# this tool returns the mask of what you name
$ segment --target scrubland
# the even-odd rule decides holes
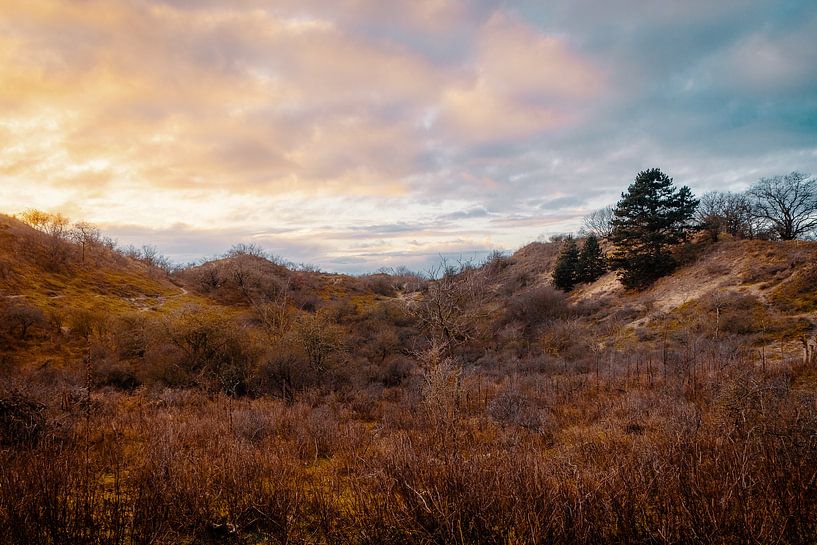
[[[182,543],[815,543],[817,537],[817,362],[803,356],[815,330],[817,243],[704,240],[684,246],[679,270],[643,292],[626,292],[608,275],[567,295],[548,285],[558,246],[534,242],[510,256],[494,255],[481,264],[460,263],[423,277],[403,270],[352,278],[288,266],[245,246],[219,259],[175,271],[98,244],[79,260],[76,246],[66,241],[56,262],[52,239],[9,218],[0,218],[0,281],[3,318],[0,339],[0,541],[10,543],[91,544]]]

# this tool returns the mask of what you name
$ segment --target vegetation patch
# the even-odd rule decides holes
[[[789,312],[817,312],[817,264],[811,263],[806,267],[796,272],[785,282],[777,286],[771,293],[771,299],[777,307]]]

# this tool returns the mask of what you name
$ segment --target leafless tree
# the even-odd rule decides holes
[[[341,353],[344,347],[344,339],[343,330],[337,325],[332,323],[322,313],[312,314],[307,313],[300,315],[293,327],[293,336],[304,352],[312,368],[319,373],[323,373],[328,369],[332,356]]]
[[[227,257],[237,257],[246,255],[273,261],[272,257],[261,247],[254,243],[240,243],[233,245],[227,254]]]
[[[605,238],[609,236],[612,230],[613,206],[609,205],[592,212],[583,218],[580,233],[582,235],[594,235],[598,238]]]
[[[46,322],[45,316],[41,310],[34,306],[26,304],[17,304],[6,309],[2,314],[3,321],[8,325],[10,329],[16,329],[18,339],[26,339],[30,328],[37,326],[44,326]]]
[[[753,238],[755,229],[753,224],[752,203],[748,196],[735,193],[714,191],[705,194],[701,197],[695,217],[700,227],[708,231],[713,241],[717,241],[721,232],[726,233],[736,238]]]
[[[73,223],[69,236],[74,242],[80,246],[81,252],[81,260],[84,264],[87,249],[100,243],[101,239],[100,230],[90,223],[83,221]]]
[[[485,295],[484,283],[481,275],[467,264],[453,265],[444,260],[429,272],[430,280],[421,296],[411,301],[407,309],[423,327],[431,334],[432,340],[446,346],[459,343],[472,338],[473,329],[479,314],[485,311],[481,302]]]
[[[773,232],[776,237],[783,240],[791,240],[808,235],[817,227],[817,180],[806,174],[796,171],[789,174],[762,178],[747,191],[748,196],[752,199],[753,215]]]
[[[168,258],[160,253],[157,247],[152,245],[143,245],[141,250],[136,250],[136,258],[155,270],[161,270],[168,274],[172,272],[174,266]]]
[[[69,234],[70,219],[59,213],[49,213],[33,209],[29,209],[22,214],[20,219],[34,228],[46,234],[47,238],[45,246],[45,256],[49,267],[54,268],[58,267],[64,263],[68,258],[70,253],[70,246],[66,244]]]
[[[431,346],[426,350],[418,355],[422,378],[422,392],[423,398],[421,408],[424,409],[425,415],[436,433],[443,433],[447,436],[452,436],[461,411],[461,398],[463,394],[462,369],[455,361],[445,355],[445,347],[433,341]]]

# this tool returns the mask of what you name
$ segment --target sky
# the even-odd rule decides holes
[[[124,244],[152,244],[179,264],[226,252],[235,242],[254,243],[290,261],[310,263],[329,271],[358,273],[403,265],[420,271],[441,256],[478,258],[493,250],[511,251],[530,241],[578,229],[583,215],[617,200],[638,171],[657,166],[698,194],[711,190],[741,190],[761,177],[798,170],[817,174],[817,4],[811,0],[653,0],[466,1],[462,0],[103,0],[0,0],[0,211],[14,213],[34,207],[93,222]]]

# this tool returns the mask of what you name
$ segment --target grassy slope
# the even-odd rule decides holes
[[[27,304],[39,308],[47,317],[60,316],[64,327],[70,323],[68,316],[76,309],[88,310],[110,318],[139,311],[163,316],[187,305],[218,308],[220,313],[234,316],[247,315],[248,303],[239,297],[227,297],[217,292],[202,292],[189,273],[171,277],[138,261],[103,251],[92,253],[82,264],[78,256],[79,248],[74,248],[75,255],[69,263],[50,271],[39,252],[48,240],[46,235],[11,217],[0,214],[0,296],[5,304]],[[302,271],[291,271],[279,265],[262,260],[261,268],[264,274],[290,278],[289,287],[302,300],[314,300],[319,307],[343,299],[363,310],[389,297],[375,293],[363,279],[342,275]],[[32,337],[26,341],[8,340],[14,344],[9,347],[17,363],[39,365],[43,362],[77,361],[81,356],[82,347],[63,342],[55,343]],[[226,260],[214,261],[207,265],[224,265]],[[295,306],[295,298],[290,298],[290,306]]]
[[[725,240],[713,245],[702,245],[694,250],[692,259],[645,291],[627,293],[616,280],[614,273],[609,273],[594,283],[578,287],[571,296],[573,301],[597,305],[600,310],[592,317],[598,321],[617,319],[629,330],[666,328],[668,324],[688,324],[692,320],[712,320],[713,299],[728,294],[744,296],[733,310],[749,316],[747,327],[763,330],[758,342],[784,341],[795,351],[801,334],[814,328],[817,318],[817,243],[804,241],[778,242]],[[97,309],[111,316],[135,311],[166,313],[188,304],[219,305],[231,314],[245,312],[245,305],[226,301],[219,294],[198,292],[190,277],[183,275],[172,282],[170,278],[136,261],[111,255],[88,258],[85,264],[73,263],[58,271],[48,271],[25,250],[44,241],[44,235],[8,216],[0,216],[0,273],[0,296],[28,302],[47,313],[65,313],[67,309]],[[333,274],[290,271],[279,265],[267,262],[265,274],[290,277],[290,287],[324,304],[345,299],[362,309],[389,297],[375,293],[363,279]],[[505,298],[530,287],[547,284],[558,253],[558,244],[531,243],[517,251],[499,277],[506,289],[498,291],[494,303],[503,308]]]
[[[746,331],[759,331],[758,343],[784,342],[790,350],[798,350],[800,335],[817,328],[817,243],[808,241],[790,241],[782,242],[726,240],[713,244],[696,248],[694,259],[678,268],[672,275],[662,278],[643,292],[628,292],[617,281],[614,273],[609,273],[594,283],[579,287],[572,296],[577,301],[589,302],[603,297],[611,305],[626,310],[626,321],[630,327],[663,327],[667,319],[679,327],[688,326],[696,320],[703,322],[716,320],[718,306],[721,313],[732,312],[741,314]]]
[[[38,246],[46,241],[46,236],[11,217],[0,215],[0,295],[6,304],[26,304],[39,308],[47,318],[60,316],[65,327],[69,313],[77,309],[95,311],[110,317],[133,312],[167,313],[185,305],[193,304],[205,306],[215,304],[174,284],[164,273],[150,269],[142,263],[108,253],[89,255],[84,264],[75,259],[53,271],[46,267],[37,252]],[[46,361],[71,361],[81,353],[80,347],[64,343],[44,343],[35,338],[12,346],[17,361],[25,364]]]

